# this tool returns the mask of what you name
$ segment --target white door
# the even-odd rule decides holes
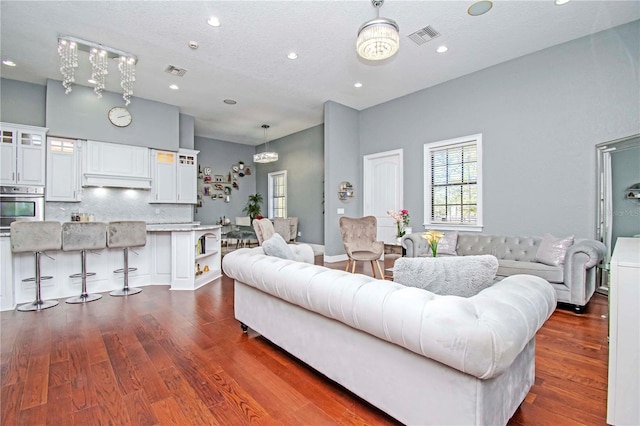
[[[390,243],[396,240],[396,222],[388,216],[387,211],[391,210],[398,211],[403,208],[403,153],[401,149],[364,156],[364,177],[363,181],[364,187],[363,197],[364,201],[363,212],[365,216],[371,215],[376,217],[378,229],[377,239]]]

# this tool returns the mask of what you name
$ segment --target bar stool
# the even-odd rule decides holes
[[[74,304],[90,302],[100,299],[103,296],[99,294],[87,294],[87,276],[96,276],[95,272],[87,272],[86,263],[86,258],[87,250],[96,250],[106,248],[106,238],[107,224],[100,222],[67,222],[62,225],[62,251],[80,251],[81,255],[81,272],[68,276],[71,278],[81,278],[82,284],[81,295],[67,299],[66,303]]]
[[[37,311],[49,308],[55,306],[59,303],[58,300],[51,300],[43,301],[41,297],[41,281],[51,279],[53,276],[42,276],[41,271],[40,256],[47,250],[59,250],[61,247],[61,226],[60,222],[54,221],[14,221],[10,227],[11,249],[13,253],[21,253],[30,252],[35,254],[35,277],[24,279],[23,282],[35,282],[35,301],[18,307],[17,311]]]
[[[129,272],[137,270],[137,268],[129,268],[128,256],[129,248],[134,247],[146,246],[146,222],[142,221],[118,221],[108,223],[107,232],[107,246],[110,248],[123,248],[124,254],[124,268],[115,270],[114,273],[123,273],[124,277],[124,287],[120,290],[115,290],[110,293],[111,296],[126,296],[136,294],[143,290],[139,288],[129,288],[128,281]]]

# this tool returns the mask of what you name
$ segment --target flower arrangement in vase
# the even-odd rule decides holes
[[[421,237],[428,241],[427,242],[431,249],[432,253],[432,257],[436,258],[437,252],[437,247],[440,240],[444,235],[442,232],[430,230],[425,233]]]
[[[405,226],[408,226],[410,222],[410,218],[408,210],[403,209],[398,212],[391,210],[386,213],[395,220],[397,229],[396,236],[398,238],[402,237],[406,234],[405,230]]]

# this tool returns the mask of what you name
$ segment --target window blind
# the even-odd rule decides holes
[[[430,150],[431,170],[431,223],[477,224],[477,188],[478,180],[477,147],[476,141],[436,148]]]

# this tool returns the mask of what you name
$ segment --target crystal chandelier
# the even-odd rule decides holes
[[[102,97],[102,92],[105,87],[105,81],[108,70],[107,56],[106,51],[93,48],[92,47],[89,58],[92,68],[91,79],[94,83],[94,91],[99,99]]]
[[[358,55],[367,60],[381,60],[386,59],[394,55],[399,50],[399,25],[392,19],[379,17],[379,9],[385,0],[372,0],[372,4],[376,8],[377,14],[376,18],[366,22],[362,25],[358,31],[357,43],[356,43]]]
[[[78,65],[77,56],[77,46],[75,42],[70,41],[63,39],[59,39],[58,48],[58,52],[61,59],[61,64],[60,68],[63,78],[63,85],[65,88],[65,95],[72,91],[71,85],[75,80],[75,69]]]
[[[89,61],[91,65],[91,82],[94,86],[94,91],[98,98],[102,98],[102,92],[105,87],[106,77],[108,73],[108,59],[119,59],[118,67],[120,71],[121,79],[120,85],[123,91],[123,98],[127,106],[131,103],[130,98],[133,94],[133,85],[135,81],[135,66],[137,59],[135,55],[96,43],[68,36],[58,36],[58,52],[61,62],[60,69],[63,79],[62,85],[64,86],[66,95],[72,91],[72,85],[75,81],[75,70],[78,66],[78,58],[77,51],[81,50],[89,53]]]
[[[270,126],[264,123],[261,127],[264,129],[265,143],[265,151],[260,153],[254,154],[253,161],[257,163],[268,163],[278,161],[278,152],[269,151],[268,130]]]

